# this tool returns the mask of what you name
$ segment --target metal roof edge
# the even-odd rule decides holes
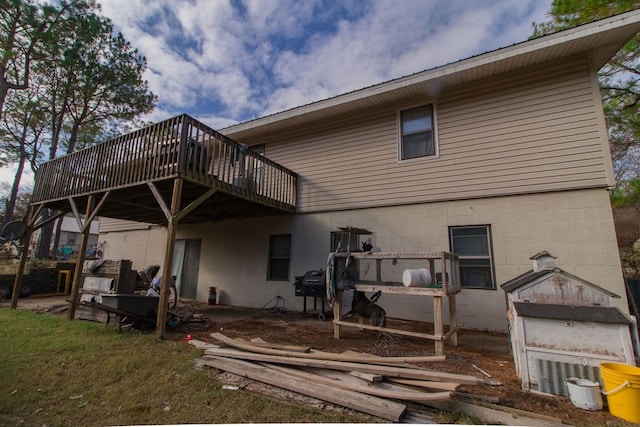
[[[570,273],[558,267],[551,269],[544,269],[537,272],[530,270],[500,285],[503,290],[508,293],[527,285],[539,282],[548,276],[559,274],[575,281],[580,282],[601,292],[613,298],[621,298],[621,296],[611,291]]]
[[[618,307],[613,306],[609,307],[588,305],[574,305],[543,303],[514,302],[514,308],[519,317],[559,320],[598,323],[631,325],[634,321]]]
[[[223,134],[233,134],[242,132],[328,109],[415,84],[438,79],[453,74],[495,63],[572,42],[577,40],[634,24],[640,29],[640,9],[628,12],[561,31],[537,38],[528,40],[437,67],[335,96],[237,124],[218,130]],[[594,46],[593,49],[604,46]]]
[[[530,270],[515,277],[500,285],[501,288],[507,293],[519,288],[541,277],[552,274],[555,271],[547,269],[544,269],[537,272]]]

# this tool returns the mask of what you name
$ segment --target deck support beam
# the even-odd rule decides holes
[[[172,278],[172,268],[175,238],[179,221],[187,214],[203,203],[215,193],[215,189],[208,190],[194,201],[181,210],[181,204],[183,184],[183,178],[174,179],[172,198],[170,207],[167,206],[162,196],[153,183],[148,183],[150,189],[160,207],[165,214],[167,221],[167,233],[164,260],[162,270],[163,285],[161,288],[156,328],[156,335],[160,338],[164,338],[166,330],[167,312],[170,290],[170,286],[166,286]]]
[[[154,195],[167,217],[168,226],[162,274],[163,282],[161,289],[157,316],[156,331],[156,335],[160,338],[164,338],[166,330],[167,312],[170,290],[169,281],[172,280],[172,267],[175,237],[179,220],[178,214],[179,214],[183,183],[182,178],[176,178],[174,181],[172,198],[170,210],[168,213],[161,197],[154,192]],[[150,186],[153,192],[154,187]]]
[[[77,257],[73,279],[69,305],[67,316],[67,320],[74,320],[79,292],[82,281],[82,273],[90,231],[91,223],[92,220],[99,208],[94,209],[94,199],[93,195],[89,195],[88,197],[84,222],[80,222],[79,216],[76,217],[81,225],[82,234],[82,238]],[[70,201],[72,208],[75,204],[71,198]],[[108,192],[103,197],[103,201],[107,198]]]
[[[29,254],[28,248],[31,240],[31,236],[35,228],[36,221],[40,214],[43,208],[43,205],[38,205],[35,210],[31,213],[27,222],[25,232],[21,239],[23,246],[19,265],[14,282],[14,287],[13,287],[11,303],[11,309],[16,309],[23,278],[24,271]],[[44,225],[43,223],[38,226]]]

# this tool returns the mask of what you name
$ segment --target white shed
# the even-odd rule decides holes
[[[532,256],[533,269],[501,285],[507,296],[510,336],[516,369],[524,389],[546,394],[567,395],[564,383],[567,378],[576,377],[600,382],[599,365],[603,362],[619,362],[635,366],[631,329],[634,321],[611,302],[620,296],[587,281],[566,272],[555,266],[555,258],[545,251]]]

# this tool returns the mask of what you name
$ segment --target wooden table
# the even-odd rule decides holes
[[[341,320],[342,312],[342,294],[345,289],[336,289],[336,296],[333,305],[333,316],[334,338],[340,339],[342,327],[354,327],[428,339],[433,340],[435,344],[435,355],[444,355],[444,340],[446,339],[453,345],[457,345],[457,319],[456,294],[461,291],[459,279],[460,275],[458,258],[457,254],[446,252],[433,253],[419,252],[413,253],[385,252],[371,253],[355,252],[353,253],[336,253],[336,262],[345,262],[347,256],[351,256],[356,260],[363,260],[370,259],[376,261],[376,281],[358,281],[354,283],[355,290],[366,292],[377,292],[404,295],[431,297],[433,301],[433,313],[434,333],[432,334],[367,325],[361,319],[360,323],[349,322]],[[382,281],[382,264],[385,259],[391,261],[399,259],[425,261],[429,263],[432,281],[427,287],[406,287],[402,283],[392,284]],[[449,299],[449,330],[445,332],[442,306],[444,297]],[[436,283],[436,272],[440,273],[442,283]]]

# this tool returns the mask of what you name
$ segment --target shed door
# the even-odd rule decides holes
[[[180,297],[187,299],[196,299],[199,269],[199,264],[201,245],[201,239],[195,239],[191,240],[175,240],[173,266],[172,270],[177,277],[176,284]]]

